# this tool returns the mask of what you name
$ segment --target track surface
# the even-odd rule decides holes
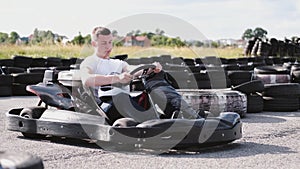
[[[5,113],[13,108],[31,106],[37,105],[38,97],[31,96],[27,97],[4,97],[0,98],[0,151],[21,151],[42,157],[45,168],[61,168],[65,169],[82,168],[96,169],[98,168],[113,169],[120,168],[124,169],[135,168],[156,168],[170,168],[177,169],[187,168],[191,169],[206,168],[266,168],[287,168],[294,169],[299,168],[300,164],[300,112],[266,112],[254,114],[249,114],[243,120],[243,138],[227,145],[219,147],[202,149],[195,152],[176,152],[174,151],[158,155],[153,155],[141,153],[130,153],[106,151],[94,144],[87,141],[70,139],[52,138],[44,140],[31,140],[23,138],[21,133],[15,132],[7,131],[5,127]]]

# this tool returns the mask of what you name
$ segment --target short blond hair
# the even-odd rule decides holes
[[[94,41],[98,40],[99,35],[110,35],[111,33],[111,32],[108,28],[99,26],[97,27],[95,27],[92,32],[92,40]]]

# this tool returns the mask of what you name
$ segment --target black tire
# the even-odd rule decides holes
[[[289,74],[290,72],[287,68],[280,66],[258,66],[260,67],[255,67],[254,69],[254,73],[257,74]]]
[[[19,56],[15,55],[13,58],[14,62],[14,67],[26,68],[30,67],[31,64],[33,60],[31,57],[23,56]]]
[[[241,79],[230,79],[231,84],[232,86],[236,86],[250,81],[252,80],[248,79],[243,79],[239,78]]]
[[[72,63],[70,59],[61,59],[62,66],[65,66],[70,67],[70,66]]]
[[[276,84],[268,84],[264,85],[265,89],[264,88],[264,92],[262,92],[263,96],[296,96],[300,96],[300,84],[296,83],[280,83]]]
[[[32,63],[31,62],[30,67],[45,67],[46,65],[46,59],[42,58],[33,58]]]
[[[291,80],[291,75],[287,74],[255,74],[253,79],[260,80],[265,84],[269,84],[284,83],[289,83]]]
[[[254,69],[254,65],[242,64],[240,65],[239,66],[239,70],[249,71],[253,71]]]
[[[51,67],[62,66],[62,63],[61,58],[53,57],[48,57],[46,60],[46,67]]]
[[[120,54],[122,55],[117,55],[111,58],[114,58],[112,59],[126,60],[128,58],[128,54]]]
[[[35,73],[44,74],[45,72],[48,68],[46,67],[31,67],[27,69],[27,73]]]
[[[224,67],[224,70],[229,71],[235,71],[239,70],[239,66],[236,64],[223,64],[221,65],[223,69]]]
[[[24,73],[25,71],[25,69],[24,68],[14,67],[2,67],[2,71],[3,70],[5,74],[20,73]]]
[[[189,71],[189,67],[184,65],[179,65],[169,64],[165,66],[164,69],[164,70],[168,72],[168,71],[173,72],[188,72]]]
[[[11,67],[14,65],[14,61],[11,59],[0,59],[0,66],[4,66]]]
[[[0,96],[3,97],[12,96],[12,87],[10,86],[0,86]]]
[[[241,71],[235,70],[237,71],[228,71],[227,73],[229,78],[232,79],[249,79],[249,81],[251,80],[252,76],[252,72],[248,71],[244,71],[240,70]]]
[[[247,113],[258,113],[263,111],[264,105],[263,99],[262,96],[255,94],[249,94],[251,95],[247,95]]]
[[[184,63],[183,58],[181,57],[174,57],[171,59],[173,64],[176,64],[180,65]]]
[[[39,83],[43,81],[44,73],[20,73],[18,74],[14,74],[13,77],[14,80],[13,81],[14,83],[25,84],[35,84]]]
[[[12,88],[12,95],[15,96],[33,96],[34,94],[30,92],[29,93],[26,89],[26,86],[28,85],[24,84],[13,83]]]
[[[211,89],[211,84],[209,80],[197,80],[196,83],[194,82],[189,83],[188,85],[188,89]]]
[[[263,97],[264,101],[264,111],[271,111],[280,112],[297,111],[299,108],[299,97]]]
[[[44,167],[42,159],[38,157],[27,153],[19,152],[0,152],[0,168],[6,169],[10,168],[21,169],[43,169]]]
[[[0,86],[11,86],[13,81],[13,79],[12,75],[1,75],[0,73]]]
[[[127,59],[127,63],[131,65],[137,65],[141,64],[140,60],[139,59],[131,58],[129,59]]]
[[[237,86],[232,87],[232,90],[236,90],[246,94],[249,95],[249,94],[259,92],[259,93],[264,91],[264,83],[263,85],[262,81],[258,80],[254,80],[252,81],[251,81],[241,84]]]
[[[30,119],[38,119],[42,116],[43,112],[47,109],[44,107],[26,107],[28,108],[24,108],[20,113],[20,116],[23,117]],[[36,139],[41,139],[45,138],[45,135],[38,134],[34,133],[28,133],[22,132],[22,134],[25,138]]]
[[[188,84],[189,76],[188,72],[171,71],[167,71],[169,72],[166,72],[166,78],[167,80],[170,84],[171,85],[176,89],[182,88],[184,89],[188,88]]]
[[[247,112],[247,100],[246,95],[241,93],[241,92],[229,90],[219,89],[206,90],[192,89],[180,89],[179,88],[178,93],[182,95],[184,100],[195,110],[199,110],[199,109],[211,112],[213,114],[217,114],[221,112],[234,112],[238,113],[241,117],[245,116]]]
[[[292,82],[298,83],[300,80],[300,70],[292,70],[291,72],[292,78]]]

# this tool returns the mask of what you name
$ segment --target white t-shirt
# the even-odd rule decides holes
[[[80,65],[80,69],[87,67],[95,74],[106,75],[120,74],[122,73],[124,68],[128,66],[128,63],[121,60],[115,59],[105,59],[101,58],[96,55],[92,55],[84,59],[84,60]],[[121,92],[125,92],[128,93],[129,91],[129,86],[127,85],[120,90],[120,88],[115,88],[111,90],[105,91],[103,91],[99,88],[101,87],[96,88],[98,91],[98,96],[101,96],[114,95]],[[85,75],[80,75],[83,76]]]

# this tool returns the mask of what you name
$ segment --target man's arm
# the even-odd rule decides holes
[[[150,72],[159,73],[162,69],[162,65],[158,62],[153,62],[155,63],[151,63],[156,66],[155,69],[149,69],[147,73],[148,74],[152,73]],[[132,76],[136,77],[140,76],[142,74],[143,70],[141,70],[137,72]],[[127,67],[128,66],[124,67],[123,71],[129,72],[128,71]]]
[[[104,75],[94,74],[91,69],[87,67],[84,67],[80,69],[82,82],[85,86],[93,87],[105,85],[117,83],[128,83],[132,79],[132,75],[128,74],[130,73],[124,72],[119,75]]]

